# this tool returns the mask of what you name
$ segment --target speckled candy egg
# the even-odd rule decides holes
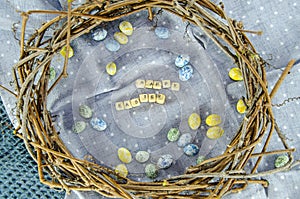
[[[135,158],[139,163],[143,163],[149,160],[150,156],[150,154],[146,151],[138,151],[135,157]]]
[[[129,150],[123,147],[121,148],[119,148],[118,151],[118,156],[120,160],[124,163],[130,163],[132,160],[132,156]]]
[[[169,38],[169,32],[168,28],[164,27],[156,27],[155,29],[155,33],[158,37],[162,39],[166,39]]]
[[[199,147],[197,145],[193,144],[189,144],[185,146],[184,149],[184,153],[188,156],[193,156],[197,155],[199,151]]]
[[[174,142],[177,141],[180,135],[180,133],[179,129],[175,128],[172,128],[168,131],[167,138],[170,142]]]
[[[237,103],[236,107],[237,111],[241,114],[245,113],[247,109],[247,106],[245,104],[243,99],[240,99]]]
[[[283,167],[288,163],[289,159],[290,158],[286,155],[281,155],[277,157],[275,161],[275,167],[278,168]]]
[[[192,113],[189,117],[188,119],[188,123],[189,127],[193,130],[197,130],[200,126],[201,122],[201,120],[200,116],[196,113]]]
[[[125,178],[125,176],[126,178],[128,174],[128,170],[126,166],[127,165],[121,164],[120,164],[116,166],[115,171],[116,173],[120,175],[120,176]]]
[[[158,168],[162,169],[166,169],[170,167],[171,167],[172,163],[173,163],[173,159],[172,155],[168,154],[161,156],[158,160],[157,164]]]
[[[89,12],[90,15],[94,15],[98,13],[99,11],[99,9],[94,9]]]
[[[179,79],[182,81],[186,81],[190,79],[193,75],[193,69],[191,65],[187,65],[183,67],[179,70]]]
[[[201,162],[205,161],[206,158],[204,158],[206,157],[201,155],[197,158],[196,163],[198,164],[203,163]]]
[[[76,133],[80,133],[84,131],[86,127],[86,123],[83,121],[77,121],[79,122],[75,122],[72,128],[73,132]]]
[[[107,31],[105,29],[101,28],[97,28],[92,31],[92,36],[93,40],[97,41],[101,41],[105,39],[107,35]]]
[[[206,124],[209,126],[216,126],[222,123],[222,121],[221,116],[220,116],[216,114],[213,114],[209,115],[206,119]]]
[[[217,126],[213,126],[215,127],[212,127],[208,129],[206,134],[208,138],[213,139],[217,139],[221,137],[223,135],[224,131],[221,127]]]
[[[241,70],[239,68],[235,67],[236,68],[232,68],[229,72],[229,77],[233,80],[237,81],[241,81],[243,80],[243,76]]]
[[[187,55],[178,55],[175,60],[175,65],[180,68],[188,64],[190,60],[190,57]]]
[[[93,128],[98,131],[104,131],[107,127],[107,125],[105,121],[96,117],[97,118],[93,118],[90,120],[90,124],[92,127]]]
[[[179,147],[183,147],[190,143],[191,143],[192,139],[192,135],[189,133],[184,133],[186,134],[182,134],[178,140],[177,144]]]
[[[132,35],[133,31],[133,27],[131,23],[127,21],[122,21],[119,25],[119,27],[120,31],[124,33],[124,34],[129,36]]]
[[[66,56],[67,50],[67,46],[65,46],[60,50],[60,54],[64,57]],[[74,51],[70,45],[69,49],[68,58],[70,58],[74,56]]]
[[[56,75],[56,71],[55,71],[54,67],[50,67],[49,74],[49,79],[50,81],[54,79],[55,79]]]
[[[99,9],[94,9],[89,12],[90,15],[94,15],[98,13],[99,11]],[[84,17],[84,16],[81,18],[87,20],[91,18],[88,17]]]
[[[106,67],[106,72],[110,75],[112,76],[116,74],[117,70],[117,67],[115,63],[113,62],[111,62],[107,64]]]
[[[146,165],[145,169],[145,173],[147,177],[153,179],[157,177],[158,175],[158,168],[157,170],[156,165],[152,164],[147,164],[149,165]]]
[[[82,116],[84,118],[88,119],[92,117],[93,113],[92,109],[88,106],[86,105],[81,105],[79,108],[79,112],[80,116]]]
[[[120,44],[124,45],[128,43],[128,38],[124,33],[120,32],[116,32],[114,35],[114,39],[120,43]]]
[[[119,50],[120,49],[120,45],[117,41],[110,39],[112,40],[107,41],[107,43],[105,45],[106,49],[112,52],[115,52]]]

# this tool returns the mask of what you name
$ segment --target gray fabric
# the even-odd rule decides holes
[[[200,113],[202,120],[210,113],[219,113],[225,121],[221,124],[225,130],[224,137],[214,142],[210,142],[204,135],[207,128],[203,122],[199,132],[192,132],[195,137],[194,142],[200,146],[200,154],[210,157],[221,154],[227,143],[232,137],[234,131],[238,126],[242,116],[236,113],[235,106],[237,99],[244,93],[242,82],[232,83],[227,74],[233,63],[200,31],[192,26],[188,28],[187,35],[184,34],[186,22],[164,13],[158,16],[158,26],[164,26],[169,28],[171,34],[169,40],[161,40],[156,37],[152,29],[153,23],[145,19],[146,11],[127,18],[135,27],[134,34],[129,37],[130,43],[125,45],[116,53],[108,53],[104,46],[108,40],[118,28],[119,20],[107,25],[109,35],[105,41],[99,43],[92,40],[90,35],[86,35],[72,42],[75,53],[74,57],[70,59],[68,71],[70,78],[62,80],[49,97],[48,109],[54,114],[58,115],[56,128],[61,132],[61,138],[75,157],[83,159],[87,155],[92,155],[97,163],[112,167],[120,163],[116,155],[117,148],[124,146],[130,149],[133,155],[139,150],[151,150],[151,162],[156,162],[159,155],[172,152],[176,163],[168,170],[161,172],[160,178],[181,173],[187,166],[195,163],[195,158],[188,158],[177,149],[176,145],[166,142],[166,135],[158,132],[166,132],[169,128],[178,125],[183,132],[188,132],[186,120],[190,113],[195,111]],[[273,65],[268,71],[270,85],[274,84],[281,72],[273,68],[283,68],[291,58],[299,59],[299,24],[300,16],[297,12],[299,6],[296,1],[282,1],[274,2],[257,0],[241,1],[224,1],[225,8],[230,17],[243,21],[246,29],[264,31],[262,36],[250,35],[250,39],[260,54]],[[1,60],[0,83],[10,87],[9,82],[11,78],[11,66],[18,58],[18,42],[14,40],[11,28],[14,23],[20,21],[20,16],[13,10],[44,9],[66,9],[66,1],[46,1],[36,0],[24,3],[20,0],[7,0],[0,9],[0,38],[2,46],[0,50]],[[163,91],[167,97],[166,105],[143,105],[138,108],[127,111],[117,112],[114,108],[114,103],[118,100],[125,100],[136,97],[138,93],[153,92],[149,90],[136,90],[133,83],[137,78],[166,79],[182,83],[180,92]],[[266,191],[262,186],[251,185],[241,196],[260,198],[295,198],[298,191],[298,181],[297,175],[291,175],[299,170],[297,168],[291,172],[269,176],[270,186]],[[289,139],[289,144],[297,148],[299,144],[299,115],[297,111],[299,103],[295,102],[274,110],[280,127]],[[82,120],[88,122],[78,115],[78,108],[79,104],[87,104],[91,106],[96,116],[101,117],[108,123],[108,128],[103,132],[97,132],[88,125],[87,129],[77,136],[70,130],[74,121]],[[281,103],[285,98],[299,96],[300,89],[296,86],[299,79],[299,70],[296,66],[281,88],[273,102]],[[180,82],[173,61],[179,53],[189,54],[191,58],[191,63],[195,70],[193,78],[186,82]],[[129,177],[138,180],[147,180],[142,173],[144,166],[134,161],[127,166],[130,172]],[[34,15],[29,22],[28,31],[32,32],[44,21],[54,16]],[[109,78],[104,71],[105,64],[114,60],[118,66],[117,75]],[[13,98],[6,93],[2,93],[6,107],[14,124],[13,109],[14,105]],[[100,198],[99,194],[75,192],[65,198]],[[273,168],[274,156],[263,160],[260,170],[265,170]],[[51,63],[57,72],[61,71],[63,59],[58,54]],[[275,134],[269,149],[277,148],[279,143]],[[229,195],[224,198],[233,198],[237,195]],[[75,1],[74,6],[80,5],[80,1]],[[300,158],[298,151],[294,156]],[[21,29],[16,25],[18,34]],[[200,38],[200,43],[194,37]],[[290,183],[285,183],[288,177]],[[151,138],[155,133],[155,139]]]

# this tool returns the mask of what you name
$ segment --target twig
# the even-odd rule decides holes
[[[260,34],[260,31],[244,30],[242,23],[238,23],[226,15],[223,4],[217,5],[208,0],[175,1],[163,0],[140,1],[134,0],[108,1],[97,0],[89,1],[75,9],[71,10],[71,0],[68,0],[68,11],[34,10],[22,13],[22,24],[20,46],[20,60],[13,68],[13,76],[16,94],[3,86],[0,86],[16,97],[18,101],[16,116],[22,132],[16,135],[24,140],[25,145],[30,154],[38,163],[38,169],[41,182],[51,187],[60,188],[67,190],[95,191],[107,197],[130,198],[140,197],[165,198],[189,198],[220,197],[229,193],[244,190],[250,182],[267,186],[266,181],[255,179],[267,175],[288,170],[300,163],[298,160],[294,162],[292,154],[296,149],[289,148],[283,135],[277,125],[272,110],[271,101],[283,80],[294,63],[294,59],[290,62],[269,96],[265,67],[266,63],[256,51],[253,45],[247,37],[245,33]],[[200,164],[189,168],[184,174],[166,179],[168,185],[162,186],[163,181],[147,182],[137,182],[130,179],[121,177],[110,168],[74,158],[60,138],[50,113],[47,109],[47,98],[50,93],[67,74],[68,57],[70,50],[71,41],[87,33],[92,29],[102,23],[116,20],[122,17],[145,10],[149,12],[149,18],[157,17],[158,13],[153,15],[153,8],[160,8],[176,15],[189,23],[195,24],[205,32],[219,48],[227,54],[243,72],[248,110],[243,123],[237,131],[223,154],[206,160]],[[290,158],[288,164],[281,168],[259,173],[256,171],[262,158],[268,156],[283,153],[288,153]],[[54,55],[65,45],[66,49],[63,71],[48,90],[48,73],[51,61]],[[58,16],[43,24],[25,43],[25,32],[28,19],[31,14],[53,14]],[[274,131],[276,130],[285,148],[284,150],[266,151]],[[246,173],[244,168],[249,160],[254,158],[257,160],[250,173]],[[50,39],[45,37],[45,32],[53,28],[55,26],[55,31]],[[263,150],[259,153],[254,153],[254,149],[259,143],[263,144]],[[191,190],[195,192],[187,196],[180,195],[185,190]],[[43,173],[47,172],[52,176],[52,180],[45,179]],[[100,11],[91,16],[88,12],[95,9]],[[60,27],[56,27],[62,20],[67,21]],[[42,73],[41,77],[37,79],[38,72]],[[217,182],[211,183],[212,179]]]
[[[290,60],[288,64],[282,73],[279,79],[276,83],[270,94],[270,98],[272,99],[278,90],[280,86],[285,78],[289,73],[295,62],[295,60],[293,59],[291,60]]]

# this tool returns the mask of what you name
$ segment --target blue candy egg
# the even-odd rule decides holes
[[[169,37],[169,32],[168,28],[162,27],[158,27],[155,29],[155,33],[159,38],[164,39],[170,38]]]
[[[176,59],[175,60],[175,65],[180,68],[188,64],[190,60],[190,57],[187,55],[178,55]]]
[[[92,36],[93,40],[98,41],[104,40],[105,39],[107,35],[107,31],[105,29],[101,28],[97,28],[92,31]]]
[[[120,49],[120,45],[117,41],[113,40],[109,40],[106,44],[105,46],[107,49],[108,50],[112,52],[118,51]]]
[[[157,166],[162,169],[166,169],[170,167],[172,165],[173,161],[173,157],[171,155],[167,154],[168,155],[164,155],[160,157],[157,163]]]
[[[98,131],[104,131],[107,127],[107,125],[105,121],[96,117],[94,119],[93,117],[90,121],[90,123],[92,127],[93,128]]]
[[[193,144],[189,144],[185,146],[184,149],[184,153],[188,156],[194,156],[198,154],[199,152],[199,147],[197,145]]]
[[[187,65],[183,67],[179,70],[179,79],[182,81],[186,81],[190,79],[193,75],[193,69],[191,65]]]
[[[98,13],[100,11],[98,9],[94,9],[89,12],[90,15],[94,15]]]
[[[177,142],[177,144],[179,147],[183,147],[190,143],[191,143],[192,139],[192,135],[189,133],[185,133],[187,134],[182,134]]]

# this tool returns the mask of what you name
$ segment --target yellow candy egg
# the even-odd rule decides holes
[[[126,166],[127,165],[121,164],[120,164],[116,166],[115,171],[115,172],[121,176],[122,177],[126,178],[128,174],[128,170]]]
[[[65,46],[60,50],[60,54],[64,57],[66,56],[67,46]],[[70,58],[74,55],[74,51],[73,50],[70,45],[68,56],[68,58]]]
[[[221,137],[223,135],[224,131],[221,127],[217,126],[213,127],[212,127],[208,129],[206,134],[208,138],[213,139],[217,139]]]
[[[222,121],[221,116],[220,116],[216,114],[213,114],[209,115],[206,119],[206,124],[209,126],[215,126],[219,125]]]
[[[124,34],[129,36],[132,35],[133,31],[133,27],[131,23],[127,21],[124,21],[119,24],[119,28]]]
[[[196,113],[192,113],[189,117],[188,119],[188,123],[189,127],[193,130],[197,130],[200,126],[201,122],[201,120],[200,116]]]
[[[125,148],[121,147],[123,148],[119,148],[118,151],[118,156],[120,160],[124,163],[130,163],[132,160],[132,156],[129,150]]]
[[[123,45],[128,43],[128,38],[124,33],[120,32],[116,32],[114,35],[115,40],[119,42],[119,43]]]
[[[233,80],[237,81],[241,81],[243,80],[243,76],[241,70],[239,68],[235,67],[236,68],[232,68],[229,72],[229,77]]]
[[[110,75],[112,76],[116,74],[117,70],[117,67],[115,63],[113,62],[111,62],[107,64],[106,67],[106,72]]]
[[[162,184],[162,186],[167,186],[169,184],[167,180],[164,180]]]
[[[238,112],[242,114],[246,112],[247,108],[247,107],[242,99],[240,99],[237,103],[236,108]]]

